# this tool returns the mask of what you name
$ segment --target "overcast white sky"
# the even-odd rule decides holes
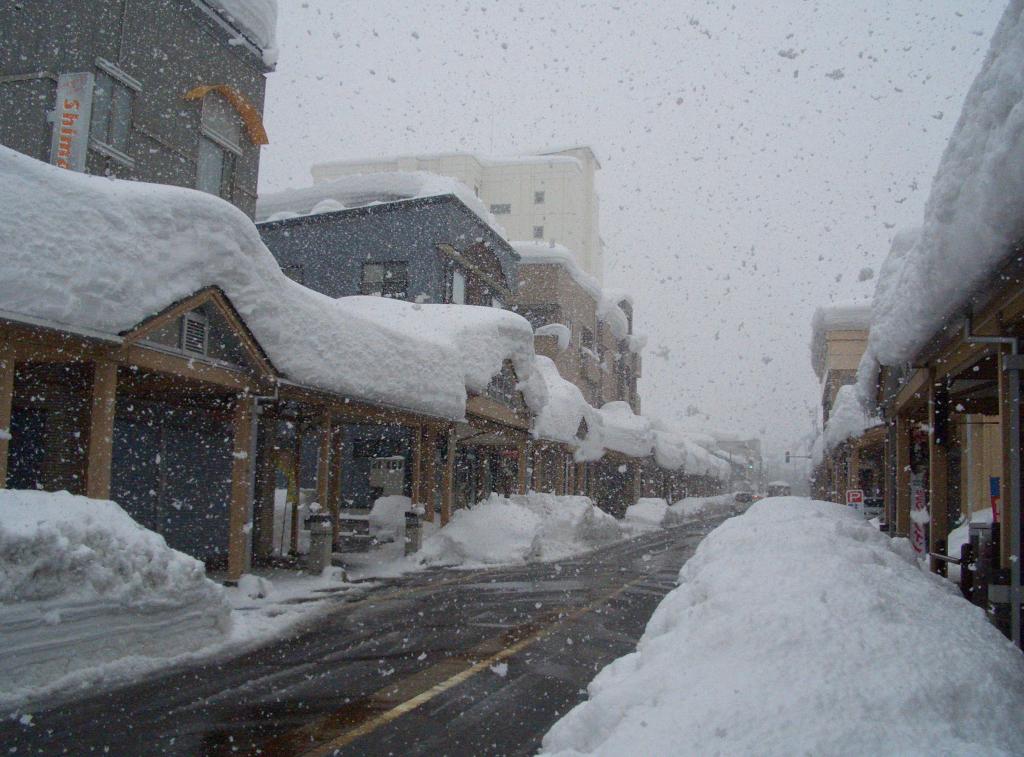
[[[502,154],[580,143],[592,145],[604,165],[599,175],[603,234],[609,246],[605,283],[636,294],[638,329],[649,336],[641,388],[644,411],[687,424],[762,435],[774,449],[788,447],[808,431],[820,392],[808,358],[809,324],[814,307],[871,291],[856,281],[863,267],[879,268],[895,229],[918,223],[935,168],[1006,0],[830,0],[632,0],[612,3],[565,0],[450,1],[446,0],[280,0],[279,64],[267,83],[266,120],[271,142],[263,151],[261,191],[311,184],[308,167],[319,160],[458,150]]]

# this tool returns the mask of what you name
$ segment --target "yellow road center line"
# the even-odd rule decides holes
[[[303,753],[303,757],[326,757],[356,740],[403,716],[499,662],[516,654],[556,630],[559,626],[572,621],[612,600],[632,586],[648,578],[644,575],[621,586],[584,607],[564,616],[504,649],[420,693],[326,743],[317,746]]]

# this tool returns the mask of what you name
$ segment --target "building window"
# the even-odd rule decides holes
[[[501,203],[497,204],[490,204],[490,212],[495,215],[506,215],[511,213],[511,204],[505,203]]]
[[[465,304],[466,300],[466,278],[464,274],[458,270],[453,270],[452,277],[451,302],[457,304]]]
[[[544,239],[544,226],[533,226],[533,235],[534,239]]]
[[[404,262],[389,262],[385,263],[363,263],[361,293],[365,295],[379,296],[397,299],[406,299],[408,291],[408,264]]]
[[[231,200],[236,160],[241,153],[241,126],[239,117],[227,100],[213,93],[204,97],[201,120],[201,130],[196,175],[196,189]]]
[[[534,191],[534,204],[545,204],[545,191]]]
[[[133,88],[105,70],[96,71],[90,128],[90,138],[103,147],[117,151],[127,157],[128,151],[133,102],[135,93]]]

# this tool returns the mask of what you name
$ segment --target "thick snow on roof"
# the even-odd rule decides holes
[[[865,411],[857,392],[857,387],[853,385],[845,385],[838,390],[823,433],[825,452],[829,451],[846,441],[860,436],[869,428],[879,424],[880,420],[872,417]]]
[[[422,171],[409,172],[387,172],[351,175],[301,188],[284,190],[260,195],[257,201],[256,216],[258,222],[269,221],[340,210],[390,201],[445,195],[454,195],[501,236],[505,238],[505,231],[474,192],[456,179]]]
[[[1011,0],[994,34],[988,54],[970,90],[939,167],[926,207],[920,236],[888,266],[887,281],[879,283],[869,347],[884,365],[909,361],[948,318],[952,316],[1008,255],[1011,245],[1024,238],[1024,0]]]
[[[576,283],[588,293],[597,302],[597,318],[608,324],[617,339],[626,339],[629,335],[629,320],[618,303],[625,299],[631,302],[630,297],[619,290],[604,290],[596,279],[581,269],[577,263],[575,254],[567,247],[559,243],[534,241],[511,241],[511,245],[521,256],[520,264],[560,265],[566,270]],[[630,347],[632,351],[639,352],[645,344],[640,339],[631,342]]]
[[[867,330],[871,324],[872,310],[870,302],[850,302],[820,307],[816,309],[812,317],[812,331],[811,346],[812,364],[819,378],[823,378],[822,374],[824,370],[826,345],[826,336],[828,332],[842,330],[846,331]]]
[[[423,305],[379,298],[355,297],[332,300],[285,277],[250,220],[235,207],[213,196],[193,190],[90,176],[58,169],[0,146],[0,270],[0,306],[9,318],[38,319],[71,330],[87,329],[116,337],[186,296],[213,285],[222,289],[279,371],[291,381],[356,398],[455,419],[463,418],[467,391],[482,391],[506,358],[512,360],[529,406],[535,411],[544,405],[544,385],[535,372],[532,328],[522,316],[500,309],[457,305]],[[68,227],[55,221],[55,216],[74,220],[74,234],[69,236]]]
[[[278,11],[277,0],[206,0],[209,4],[222,12],[228,20],[263,50],[264,63],[272,67],[276,62],[278,52],[276,42],[276,30]]]
[[[535,417],[533,435],[538,438],[570,444],[577,447],[576,457],[580,460],[598,460],[604,451],[602,446],[603,434],[601,414],[586,401],[579,387],[562,377],[553,361],[545,356],[539,355],[535,358],[539,375],[545,383],[548,401]],[[588,432],[583,440],[576,436],[582,421],[586,421]]]
[[[650,420],[643,416],[635,414],[629,404],[623,401],[612,401],[604,404],[599,412],[602,419],[602,445],[607,449],[619,452],[632,457],[647,457],[653,453],[655,439]]]

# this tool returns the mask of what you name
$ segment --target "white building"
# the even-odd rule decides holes
[[[506,231],[509,240],[531,240],[562,244],[574,252],[581,268],[601,282],[603,278],[603,245],[599,233],[599,207],[594,175],[601,165],[589,147],[579,146],[524,156],[499,158],[460,153],[330,162],[315,164],[310,171],[316,184],[355,174],[425,171],[455,178],[470,188],[479,196]]]

